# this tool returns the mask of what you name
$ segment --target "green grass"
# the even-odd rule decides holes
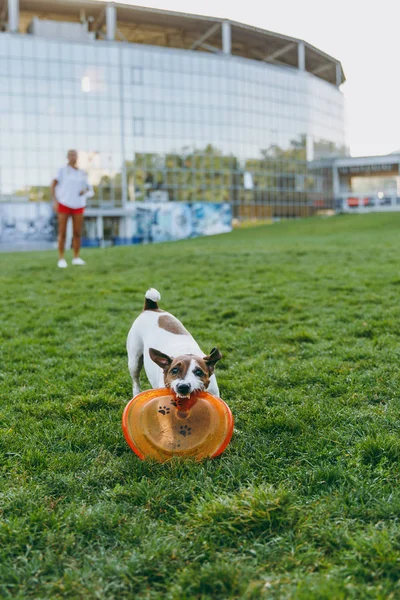
[[[0,515],[0,597],[24,599],[227,599],[292,598],[299,599],[400,598],[400,488],[399,483],[400,437],[399,361],[400,357],[400,214],[305,220],[237,231],[227,235],[162,245],[84,251],[87,267],[57,270],[55,253],[1,254],[1,296]],[[162,292],[162,306],[179,317],[206,351],[218,344],[225,357],[216,370],[222,395],[235,415],[235,432],[230,446],[220,458],[199,464],[179,460],[164,464],[140,462],[128,447],[121,432],[121,413],[132,392],[124,345],[129,327],[142,306],[144,290],[151,284]]]

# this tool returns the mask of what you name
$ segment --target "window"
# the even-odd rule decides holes
[[[142,85],[143,83],[143,68],[141,67],[132,67],[131,74],[131,81],[133,85]]]
[[[133,135],[139,136],[143,136],[144,134],[144,122],[143,118],[134,118],[133,121]]]

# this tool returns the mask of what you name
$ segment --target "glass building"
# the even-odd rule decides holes
[[[96,209],[103,209],[107,229],[118,229],[119,220],[130,203],[151,199],[182,201],[232,202],[233,213],[238,219],[303,216],[333,205],[332,187],[324,168],[308,168],[322,159],[347,155],[343,96],[339,88],[345,79],[340,62],[303,41],[230,21],[108,3],[74,0],[6,0],[0,27],[0,200],[4,202],[37,202],[50,201],[50,184],[70,147],[79,150],[80,166],[87,171],[96,193],[90,202],[94,219]]]

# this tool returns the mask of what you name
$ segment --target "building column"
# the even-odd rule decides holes
[[[224,54],[231,54],[231,25],[229,21],[223,21],[222,24],[222,50]]]
[[[19,0],[8,0],[8,30],[13,33],[18,33],[19,29]]]
[[[131,241],[132,238],[134,234],[133,227],[133,217],[131,212],[130,212],[120,219],[120,237],[125,238],[123,239]]]
[[[104,236],[103,221],[103,217],[101,216],[97,216],[96,221],[96,226],[97,238],[98,238],[100,242],[100,246],[102,244]]]
[[[134,226],[132,213],[130,213],[126,218],[126,236],[127,238],[132,239],[132,238],[134,234]]]
[[[304,42],[299,42],[298,47],[298,69],[304,71],[306,66],[305,63],[305,46]]]
[[[109,42],[115,40],[117,19],[116,8],[114,4],[107,4],[106,9],[106,38]]]
[[[89,240],[96,240],[97,238],[96,231],[97,229],[96,224],[96,220],[92,218],[87,218],[86,220],[85,218],[85,223],[87,234]]]

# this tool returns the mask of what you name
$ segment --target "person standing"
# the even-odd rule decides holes
[[[79,256],[81,244],[81,240],[86,200],[94,195],[93,189],[88,180],[86,173],[78,168],[78,154],[76,150],[69,150],[67,154],[68,162],[66,166],[60,168],[52,184],[51,189],[53,201],[53,206],[58,218],[58,250],[59,254],[58,267],[65,268],[68,266],[64,256],[65,250],[66,232],[68,219],[71,215],[73,226],[73,238],[72,242],[73,252],[73,257],[72,264],[79,266],[86,264]]]

